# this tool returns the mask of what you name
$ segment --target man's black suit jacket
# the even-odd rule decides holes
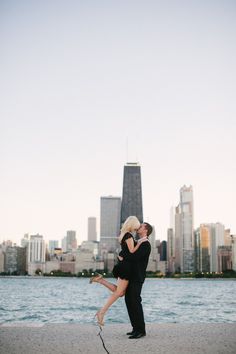
[[[146,242],[142,242],[142,243],[136,252],[132,253],[126,251],[121,254],[124,258],[125,260],[130,262],[131,266],[131,274],[130,281],[139,282],[143,283],[145,279],[146,275],[146,270],[148,263],[149,256],[151,251],[151,246],[149,241],[144,241]]]

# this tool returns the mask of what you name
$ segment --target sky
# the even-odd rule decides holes
[[[0,242],[10,239],[18,244],[25,233],[43,235],[45,240],[56,239],[61,240],[68,230],[76,230],[79,244],[87,238],[87,220],[89,216],[97,217],[99,235],[100,197],[109,195],[122,196],[123,168],[126,162],[139,162],[141,166],[144,219],[154,225],[157,239],[167,239],[167,229],[170,224],[170,208],[179,204],[179,190],[184,185],[193,185],[194,201],[194,228],[205,222],[221,222],[236,235],[236,64],[236,2],[228,0],[169,0],[165,1],[143,0],[86,0],[58,0],[26,1],[0,0],[0,169]]]

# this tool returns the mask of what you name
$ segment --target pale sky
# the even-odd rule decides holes
[[[0,0],[0,176],[0,242],[7,239],[19,243],[24,234],[41,234],[47,239],[61,239],[69,229],[76,230],[79,243],[87,238],[87,217],[92,216],[100,217],[100,197],[108,195],[122,196],[123,167],[127,160],[141,163],[142,179],[144,219],[155,225],[157,238],[165,240],[170,218],[170,207],[179,203],[179,190],[184,184],[193,186],[194,196],[194,228],[205,222],[221,222],[236,235],[236,35],[236,2],[225,0],[166,1],[150,0],[103,0],[61,0],[22,1]]]

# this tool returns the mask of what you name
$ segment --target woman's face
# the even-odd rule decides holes
[[[133,232],[138,232],[136,231],[140,228],[140,224],[136,225],[133,229]]]

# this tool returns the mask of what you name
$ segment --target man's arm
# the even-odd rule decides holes
[[[150,253],[151,249],[150,243],[147,241],[148,242],[143,242],[140,246],[136,252],[132,253],[126,252],[125,250],[122,255],[125,261],[126,260],[132,262],[136,262],[138,261],[145,256]]]

